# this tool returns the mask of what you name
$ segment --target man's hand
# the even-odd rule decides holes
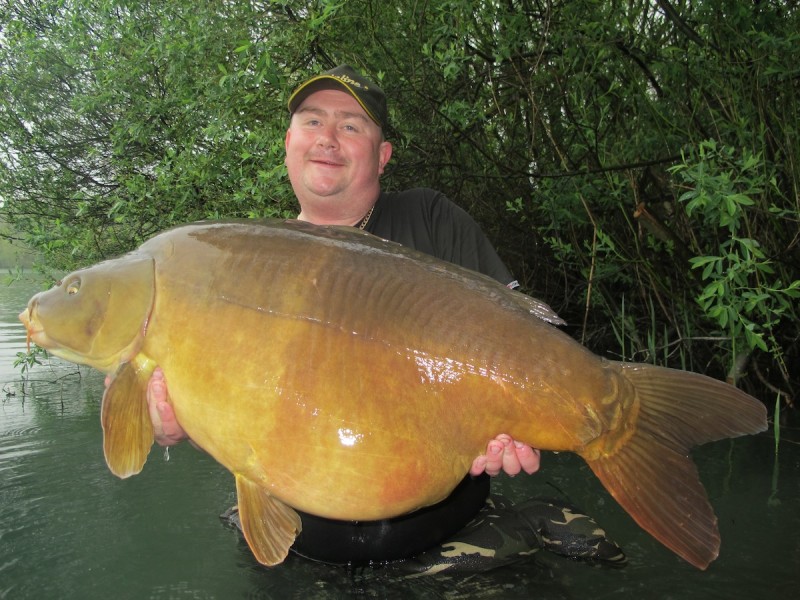
[[[509,435],[501,434],[487,444],[487,453],[476,458],[470,469],[470,475],[477,476],[484,472],[492,476],[496,476],[502,471],[511,476],[515,476],[521,471],[531,474],[535,473],[540,468],[540,451],[520,442],[515,442]]]
[[[155,441],[162,446],[172,446],[189,437],[178,422],[172,407],[169,403],[166,381],[162,370],[157,367],[154,371],[148,383],[147,394],[147,399],[150,416],[153,425]]]
[[[173,410],[168,401],[168,394],[163,371],[157,366],[148,382],[147,395],[148,408],[154,432],[155,441],[162,446],[172,446],[189,437],[178,423]],[[111,376],[106,376],[104,384],[107,389],[112,381]]]

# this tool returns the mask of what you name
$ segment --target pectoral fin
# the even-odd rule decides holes
[[[110,385],[104,393],[101,409],[101,419],[104,435],[104,453],[107,464],[111,471],[121,479],[137,474],[142,470],[154,440],[154,433],[147,406],[146,397],[147,382],[151,371],[136,368],[133,363],[125,363],[116,374]]]
[[[282,562],[286,557],[291,546],[302,527],[299,515],[290,507],[273,497],[263,488],[241,475],[236,474],[236,484],[240,519],[245,538],[256,559],[264,565],[273,566]]]

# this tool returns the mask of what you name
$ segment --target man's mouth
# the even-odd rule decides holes
[[[321,157],[310,157],[309,162],[319,165],[325,166],[336,167],[340,167],[345,165],[342,161],[333,160]]]

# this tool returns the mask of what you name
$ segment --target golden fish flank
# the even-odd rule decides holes
[[[113,472],[124,478],[141,471],[154,438],[145,403],[146,383],[155,365],[163,367],[176,416],[192,439],[234,474],[244,533],[257,560],[270,565],[282,562],[301,525],[295,509],[336,519],[371,520],[401,515],[443,499],[463,477],[487,440],[502,431],[543,450],[572,451],[583,457],[608,490],[643,528],[693,565],[703,569],[718,555],[719,541],[716,519],[687,451],[692,445],[763,430],[766,426],[765,406],[736,388],[701,375],[644,365],[609,362],[592,354],[554,326],[561,320],[544,304],[478,274],[350,228],[320,227],[299,221],[208,222],[180,227],[156,236],[133,253],[72,274],[60,286],[35,296],[20,316],[32,341],[61,357],[114,375],[101,406],[106,461]],[[308,460],[284,461],[287,450]],[[407,459],[420,454],[430,458],[425,464]]]

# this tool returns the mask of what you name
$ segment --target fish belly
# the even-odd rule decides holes
[[[440,501],[458,484],[489,439],[502,432],[543,449],[579,450],[603,431],[605,406],[587,410],[586,399],[610,397],[614,388],[602,362],[554,328],[525,313],[507,308],[479,285],[475,290],[458,277],[440,277],[411,260],[334,246],[255,239],[248,244],[229,245],[213,252],[181,247],[159,263],[157,304],[149,326],[146,351],[164,370],[177,416],[191,438],[231,470],[263,485],[284,502],[307,512],[338,519],[374,519],[395,516]]]

